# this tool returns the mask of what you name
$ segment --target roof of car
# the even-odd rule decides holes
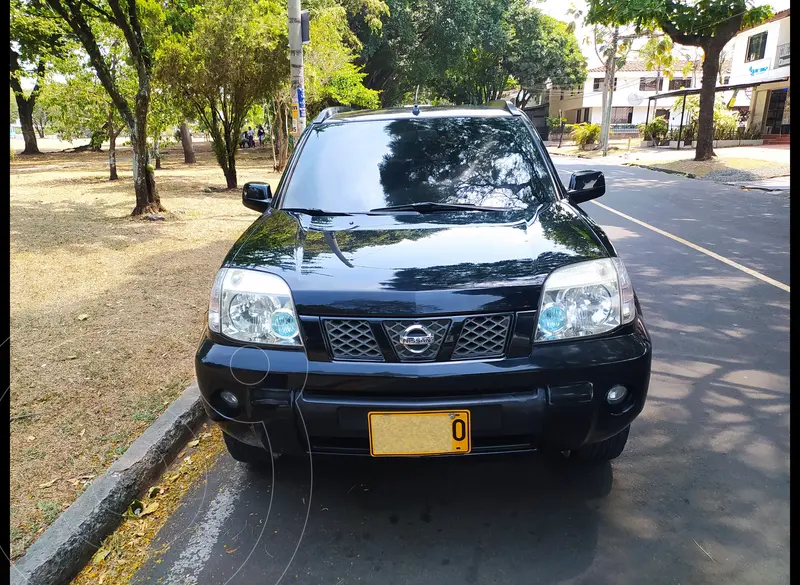
[[[366,121],[371,120],[389,120],[419,118],[464,117],[494,118],[499,117],[510,117],[516,115],[516,109],[511,105],[502,105],[498,104],[482,106],[440,106],[418,105],[418,113],[414,113],[414,109],[410,106],[371,110],[354,110],[333,112],[317,123]]]

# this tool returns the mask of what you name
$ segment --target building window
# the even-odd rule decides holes
[[[593,78],[593,91],[598,92],[603,90],[604,78]],[[618,78],[614,77],[614,90],[617,91],[617,86]]]
[[[691,88],[691,77],[686,79],[674,79],[670,80],[669,86],[669,90],[677,90],[685,88]]]
[[[723,85],[728,85],[730,82],[730,76],[724,76],[723,79]]]
[[[658,78],[640,78],[639,89],[641,91],[658,91]]]
[[[582,110],[580,109],[577,110],[576,119],[576,123],[579,124],[583,121],[581,119],[582,115]]]
[[[611,107],[611,124],[628,124],[632,123],[633,107],[628,106],[626,107]]]
[[[745,60],[745,62],[749,62],[759,60],[764,58],[765,54],[767,35],[767,31],[751,36],[748,39]]]

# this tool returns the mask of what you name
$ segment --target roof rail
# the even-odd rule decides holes
[[[501,108],[506,110],[510,113],[515,116],[522,116],[522,111],[517,108],[511,101],[507,100],[492,100],[487,103],[487,106],[497,108]]]
[[[326,108],[320,112],[316,118],[310,124],[319,124],[323,122],[334,115],[341,112],[348,111],[353,111],[354,108],[347,106],[335,106]]]

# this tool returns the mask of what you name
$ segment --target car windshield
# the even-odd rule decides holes
[[[437,204],[451,204],[532,211],[540,204],[554,199],[554,187],[544,160],[535,145],[533,136],[519,117],[441,117],[435,118],[335,122],[309,128],[309,134],[293,171],[280,207],[288,209],[312,209],[333,212],[364,213],[376,209],[425,203],[434,205],[418,206],[421,211],[435,212]]]

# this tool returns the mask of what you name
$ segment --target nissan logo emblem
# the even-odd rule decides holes
[[[406,328],[400,336],[399,342],[410,352],[416,354],[422,354],[435,340],[434,335],[428,329],[423,326],[418,324],[414,324]]]

